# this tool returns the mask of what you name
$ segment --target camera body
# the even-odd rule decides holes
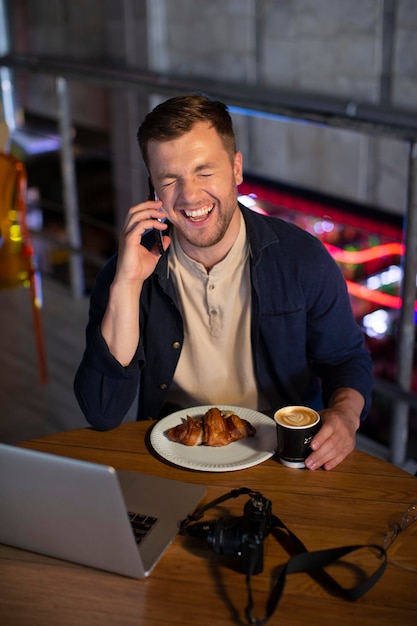
[[[208,543],[215,553],[240,557],[241,570],[246,574],[257,574],[262,572],[264,557],[264,539],[270,533],[272,509],[271,501],[265,498],[260,493],[246,501],[243,517],[220,518],[214,522],[204,523],[204,530]]]

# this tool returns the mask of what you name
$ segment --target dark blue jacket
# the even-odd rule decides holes
[[[333,392],[340,387],[354,388],[365,397],[364,418],[370,407],[372,384],[372,363],[360,329],[353,317],[344,279],[340,270],[319,240],[295,226],[279,219],[259,215],[241,206],[246,225],[249,243],[252,287],[252,312],[251,337],[256,377],[272,411],[285,404],[305,404],[318,409],[326,405]],[[183,340],[183,326],[172,281],[167,277],[166,254],[144,285],[140,305],[140,343],[130,365],[124,368],[112,357],[100,332],[100,325],[108,300],[109,288],[115,274],[116,256],[112,257],[98,275],[91,297],[89,320],[86,332],[86,350],[76,375],[74,386],[78,401],[89,423],[98,429],[111,429],[121,422],[134,401],[139,390],[138,419],[153,419],[161,417],[163,405],[177,365]],[[153,234],[149,233],[143,240],[144,245],[153,245]]]

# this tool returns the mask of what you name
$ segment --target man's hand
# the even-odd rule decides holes
[[[346,458],[353,450],[355,446],[356,434],[360,424],[360,417],[364,404],[364,399],[360,393],[353,389],[347,388],[341,388],[334,393],[330,400],[328,408],[320,411],[322,427],[313,439],[311,443],[312,454],[307,457],[305,464],[308,469],[314,470],[322,467],[326,470],[331,470]]]
[[[144,281],[152,274],[161,256],[156,242],[150,251],[141,244],[143,233],[152,228],[156,228],[162,231],[168,227],[157,220],[165,217],[161,202],[149,200],[135,206],[129,210],[120,238],[117,264],[115,276],[110,288],[109,301],[102,321],[101,328],[102,335],[111,353],[123,366],[127,366],[135,354],[139,341],[139,305],[141,292]],[[164,249],[170,245],[170,237],[164,237]]]
[[[166,217],[160,200],[148,200],[131,208],[127,215],[124,227],[120,235],[119,241],[118,260],[114,283],[132,283],[141,285],[153,272],[160,257],[159,249],[156,243],[150,251],[141,245],[142,235],[151,228],[155,228],[163,232],[167,228],[167,224],[157,221]],[[164,238],[164,244],[165,250],[170,242],[169,238]]]

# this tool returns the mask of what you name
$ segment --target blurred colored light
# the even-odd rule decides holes
[[[362,322],[366,332],[368,336],[373,337],[383,337],[388,332],[389,328],[390,319],[389,314],[385,309],[379,309],[375,311],[364,316]]]
[[[256,204],[256,198],[251,195],[242,195],[244,196],[239,196],[239,201],[247,207],[250,208],[254,207]]]
[[[10,239],[15,242],[21,241],[22,237],[21,238],[21,233],[20,226],[16,224],[15,224],[10,227],[9,231]]]

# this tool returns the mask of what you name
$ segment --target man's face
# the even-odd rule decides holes
[[[191,256],[194,248],[208,248],[216,245],[226,238],[235,236],[233,226],[239,218],[236,187],[242,182],[242,158],[240,153],[236,153],[233,157],[227,152],[217,132],[208,123],[202,122],[194,125],[190,131],[179,138],[167,141],[150,141],[148,147],[148,159],[150,175],[158,196],[163,203],[163,208],[169,220],[177,230],[179,240],[184,250]]]

